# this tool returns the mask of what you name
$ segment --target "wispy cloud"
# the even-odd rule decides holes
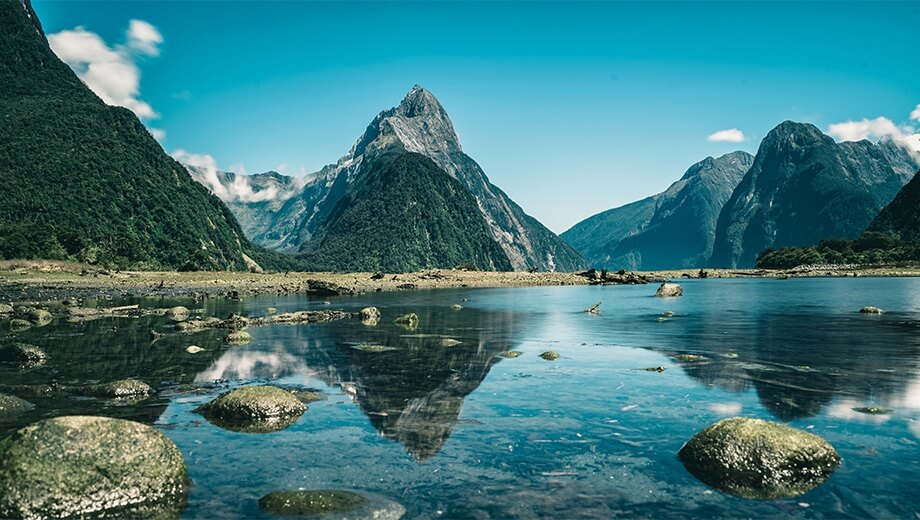
[[[286,199],[293,195],[295,191],[283,192],[275,186],[268,186],[258,190],[254,189],[244,164],[234,164],[226,170],[234,173],[231,180],[222,176],[216,159],[208,154],[198,154],[189,152],[183,149],[176,149],[170,154],[179,162],[194,167],[190,172],[193,178],[202,184],[218,197],[226,202],[259,202],[277,199]]]
[[[163,37],[153,25],[141,20],[131,20],[123,43],[110,46],[97,34],[87,30],[81,26],[49,35],[48,39],[51,47],[57,56],[74,70],[83,82],[107,104],[126,107],[143,120],[156,119],[158,115],[150,104],[140,99],[140,82],[141,74],[137,62],[145,56],[159,56],[159,46],[163,41]]]
[[[739,143],[745,141],[746,138],[742,131],[736,128],[732,128],[730,129],[720,130],[708,136],[707,139],[710,142],[724,142]]]
[[[159,142],[162,143],[166,136],[166,131],[162,129],[154,128],[148,128],[149,133]]]
[[[852,120],[829,125],[827,133],[839,141],[857,141],[867,139],[876,139],[887,136],[911,150],[920,153],[920,130],[910,124],[899,125],[887,117],[877,117],[873,119],[866,118],[859,120]],[[920,104],[910,114],[911,120],[920,120]]]
[[[919,103],[911,113],[910,118],[911,116],[911,120],[920,121],[920,105]]]

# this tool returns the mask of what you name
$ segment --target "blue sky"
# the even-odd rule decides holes
[[[785,119],[811,122],[841,138],[853,139],[891,132],[906,138],[918,132],[920,113],[920,70],[916,39],[920,2],[690,3],[362,2],[107,2],[34,0],[34,6],[49,35],[78,28],[99,38],[130,73],[97,78],[100,88],[131,99],[118,104],[147,103],[144,122],[161,133],[164,149],[212,156],[222,168],[259,172],[285,165],[287,173],[312,172],[344,155],[377,112],[396,104],[416,82],[434,92],[451,116],[466,152],[480,163],[493,182],[554,231],[561,232],[587,216],[663,190],[697,160],[741,149],[754,152],[766,132]],[[744,134],[742,142],[713,142],[706,139],[716,132],[733,129]]]

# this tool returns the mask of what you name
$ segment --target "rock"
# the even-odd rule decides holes
[[[192,354],[196,354],[204,351],[205,349],[195,345],[189,345],[185,350],[187,353]]]
[[[839,465],[840,457],[831,445],[819,436],[778,423],[739,417],[722,420],[706,428],[694,436],[679,452],[679,457],[689,472],[705,483],[729,494],[752,499],[777,499],[800,495],[823,483]]]
[[[397,350],[396,348],[378,344],[366,343],[360,343],[356,345],[355,344],[354,348],[363,352],[376,353]]]
[[[459,304],[455,304],[451,305],[451,310],[456,311],[462,310],[463,308],[463,306]]]
[[[544,360],[551,361],[558,359],[560,356],[557,352],[553,351],[546,351],[542,353],[541,352],[540,357],[544,359]]]
[[[664,311],[666,312],[662,313],[662,317],[664,317],[669,318],[674,316],[676,314],[672,311]]]
[[[665,368],[661,366],[656,366],[658,367],[650,367],[642,369],[642,370],[652,372],[656,372],[660,373],[665,371],[666,369]]]
[[[278,309],[274,307],[267,307],[266,309],[266,313],[270,315],[274,314],[278,312]]]
[[[144,397],[153,393],[153,389],[147,384],[141,381],[133,379],[124,379],[102,384],[90,385],[83,388],[83,393],[89,395],[97,397],[118,398],[131,398]]]
[[[231,332],[225,336],[224,341],[225,343],[238,345],[247,343],[251,341],[251,336],[246,330],[237,331]]]
[[[0,420],[5,419],[3,418],[14,416],[33,409],[35,407],[31,403],[18,397],[0,393]]]
[[[510,359],[519,357],[523,354],[522,353],[518,351],[506,351],[499,354],[497,355],[501,356],[501,357]]]
[[[602,302],[597,302],[597,303],[586,309],[583,312],[590,314],[600,314],[601,310],[600,309]]]
[[[32,324],[29,321],[21,319],[12,319],[9,324],[11,331],[16,332],[21,332],[31,328]]]
[[[361,320],[362,324],[369,326],[374,326],[378,324],[381,314],[379,310],[375,307],[366,307],[361,310],[359,315]]]
[[[862,308],[859,312],[866,314],[882,314],[886,311],[878,307],[872,306],[867,306]]]
[[[692,354],[680,354],[675,356],[675,359],[685,362],[694,362],[701,361],[707,359],[706,357],[700,355]]]
[[[682,287],[678,284],[668,283],[666,282],[662,282],[657,291],[655,296],[660,297],[678,297],[683,295]]]
[[[16,318],[26,320],[34,325],[41,326],[49,324],[53,320],[53,316],[49,311],[34,307],[25,306],[21,307],[15,308],[14,313]]]
[[[237,314],[231,314],[229,318],[223,322],[222,326],[228,328],[233,331],[240,331],[247,328],[249,325],[249,319],[241,315]]]
[[[13,313],[14,312],[14,308],[10,305],[8,304],[0,303],[0,315],[8,315]]]
[[[378,280],[383,279],[385,275],[384,274],[383,272],[378,271],[371,275],[370,279],[374,280]]]
[[[29,368],[43,365],[47,360],[47,356],[45,352],[42,348],[36,346],[23,343],[13,343],[9,344],[0,345],[0,363],[4,363],[13,364]]]
[[[320,296],[334,296],[346,294],[354,294],[354,290],[330,282],[312,279],[308,279],[306,282],[307,288],[305,292],[309,295]]]
[[[261,510],[277,515],[284,516],[347,520],[353,519],[398,520],[404,516],[406,511],[401,504],[377,495],[341,490],[283,490],[272,492],[262,497],[258,503]]]
[[[171,308],[167,309],[165,316],[169,319],[173,321],[179,322],[187,320],[189,316],[189,311],[186,307],[182,306],[176,306]]]
[[[893,411],[887,408],[873,407],[860,407],[858,408],[853,408],[853,410],[859,413],[867,414],[872,415],[885,415],[889,414]]]
[[[236,389],[221,395],[212,402],[202,406],[196,410],[217,426],[233,431],[260,433],[279,431],[293,424],[306,410],[304,404],[291,392],[281,388],[270,386],[250,386]]]
[[[440,345],[443,347],[451,347],[456,346],[462,344],[462,342],[458,340],[451,338],[445,338],[440,341]]]
[[[410,330],[414,330],[417,328],[419,321],[418,316],[414,313],[410,313],[397,317],[394,321],[394,323],[403,327]]]
[[[177,516],[183,505],[189,482],[185,463],[177,447],[163,434],[152,427],[132,421],[100,417],[78,416],[64,416],[38,422],[17,431],[0,443],[0,517],[33,518],[83,517],[87,516],[126,517],[150,516],[154,512],[159,512],[161,517]],[[173,510],[172,515],[162,513]]]
[[[326,394],[319,390],[313,389],[288,389],[301,403],[306,404],[327,399]]]

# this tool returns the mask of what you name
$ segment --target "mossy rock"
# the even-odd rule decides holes
[[[278,312],[278,309],[274,307],[267,307],[265,311],[269,316]]]
[[[216,425],[227,430],[252,433],[267,433],[281,430],[291,425],[306,411],[306,407],[294,393],[281,388],[270,386],[249,386],[226,392],[213,401],[200,407],[196,411]]]
[[[395,319],[394,323],[400,326],[409,330],[414,330],[418,327],[419,321],[418,316],[414,313],[410,313],[399,316]]]
[[[381,316],[380,310],[376,307],[370,306],[361,309],[359,315],[361,320],[379,320]]]
[[[8,344],[0,345],[0,363],[13,364],[26,368],[41,366],[47,361],[47,355],[43,349],[33,345],[22,343],[12,343]]]
[[[230,344],[236,344],[236,345],[248,343],[252,340],[251,336],[246,330],[240,330],[229,333],[224,339],[224,342]]]
[[[187,320],[189,316],[189,309],[183,306],[177,306],[167,309],[165,316],[169,319],[173,321],[180,322]]]
[[[662,283],[657,290],[655,296],[660,297],[677,297],[682,296],[683,292],[682,288],[679,284],[667,283]]]
[[[543,359],[549,361],[553,361],[559,358],[560,356],[559,352],[553,351],[546,351],[542,353],[541,352],[540,357]]]
[[[507,351],[499,353],[498,356],[503,357],[501,358],[511,359],[519,357],[523,354],[519,351],[515,351],[511,350],[512,351]]]
[[[136,398],[145,397],[153,393],[153,389],[147,384],[141,381],[133,379],[124,379],[102,384],[85,386],[82,393],[96,397],[117,398]]]
[[[53,319],[52,315],[48,310],[27,306],[17,307],[14,311],[15,317],[21,319],[29,321],[33,325],[41,326],[49,324]]]
[[[11,314],[15,311],[14,310],[13,306],[8,304],[0,303],[0,315],[7,315]]]
[[[398,520],[405,516],[406,509],[400,504],[380,496],[343,490],[283,490],[271,492],[259,499],[259,506],[262,510],[276,515],[306,518],[334,519],[353,519]]]
[[[27,330],[33,326],[29,321],[21,319],[12,319],[9,324],[10,330],[13,332],[21,332]]]
[[[18,397],[0,393],[0,420],[7,417],[11,417],[34,409],[34,405],[27,401]]]
[[[860,309],[859,313],[869,314],[873,314],[877,315],[884,314],[884,310],[878,307],[872,306],[867,306]]]
[[[840,463],[840,457],[833,447],[819,436],[783,424],[748,418],[735,417],[722,420],[706,428],[693,437],[679,452],[679,457],[689,472],[704,483],[731,495],[752,499],[776,499],[798,496],[823,483],[834,471]]]
[[[49,518],[99,516],[114,517],[177,517],[184,504],[189,481],[185,463],[177,447],[162,433],[150,426],[131,421],[101,417],[79,416],[66,416],[37,422],[19,430],[0,442],[0,517],[27,518]]]

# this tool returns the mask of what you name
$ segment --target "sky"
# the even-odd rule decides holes
[[[211,161],[222,169],[252,173],[275,170],[296,176],[314,172],[345,154],[379,111],[396,105],[415,83],[427,88],[440,100],[454,123],[465,152],[480,163],[490,180],[557,234],[590,215],[660,192],[697,161],[739,149],[753,153],[769,130],[786,119],[812,123],[841,141],[892,135],[920,148],[920,70],[915,35],[920,23],[920,2],[683,2],[679,3],[533,2],[360,2],[134,1],[112,2],[32,0],[54,50],[108,103],[130,107],[174,157]]]

